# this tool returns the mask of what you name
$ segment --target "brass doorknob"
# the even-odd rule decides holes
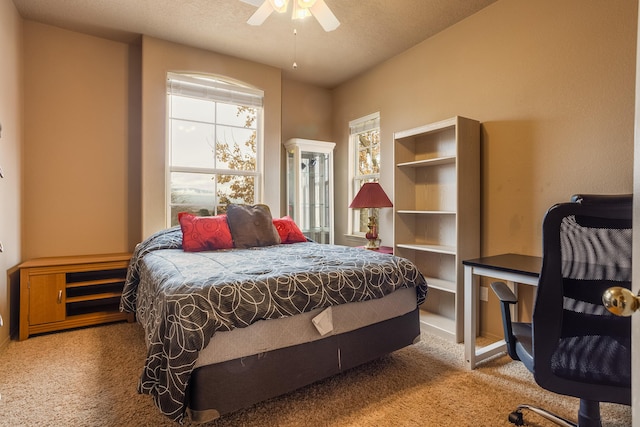
[[[626,317],[631,316],[634,312],[640,308],[640,298],[632,293],[630,290],[622,287],[610,287],[603,294],[602,300],[605,307],[613,314]]]

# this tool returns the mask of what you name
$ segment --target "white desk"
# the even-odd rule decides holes
[[[468,369],[474,369],[476,364],[494,355],[506,351],[506,345],[504,339],[484,347],[476,347],[476,337],[479,329],[478,314],[479,297],[478,293],[480,276],[488,277],[506,281],[507,283],[517,295],[517,284],[524,284],[537,286],[542,261],[540,257],[512,254],[505,254],[463,261],[464,269],[464,307],[465,311],[464,324],[465,358]]]

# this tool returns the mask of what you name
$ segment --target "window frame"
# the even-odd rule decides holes
[[[250,176],[254,178],[253,189],[254,203],[262,203],[264,188],[264,92],[240,81],[223,76],[210,74],[167,72],[166,117],[166,131],[165,204],[166,208],[165,223],[168,228],[177,224],[172,224],[172,173],[191,173],[207,175],[215,175]],[[255,126],[256,138],[255,169],[251,170],[231,169],[214,167],[178,166],[172,165],[172,120],[190,121],[182,117],[172,117],[171,95],[188,97],[218,103],[225,103],[248,107],[257,109]],[[214,198],[212,206],[201,206],[211,210],[213,215],[217,214],[220,206],[217,190],[217,179],[214,185]],[[218,118],[211,121],[190,120],[194,122],[213,126],[226,125],[218,123]],[[171,86],[184,83],[184,88],[177,88]],[[198,87],[203,91],[197,93]]]
[[[359,142],[358,135],[374,130],[378,130],[378,154],[381,150],[380,131],[380,113],[376,112],[349,122],[349,174],[348,199],[350,204],[362,185],[366,182],[379,182],[380,178],[380,166],[381,158],[378,159],[378,172],[370,174],[360,174],[359,155]],[[361,224],[361,209],[348,208],[348,235],[352,236],[365,238],[366,231],[361,231],[356,229],[356,224]]]

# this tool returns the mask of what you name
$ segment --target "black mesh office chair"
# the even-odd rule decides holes
[[[600,401],[631,405],[631,325],[629,317],[618,317],[606,310],[602,302],[602,295],[607,288],[614,286],[631,288],[632,196],[575,195],[571,202],[558,204],[549,209],[543,221],[543,260],[531,323],[511,322],[509,305],[517,303],[517,299],[509,287],[502,282],[491,283],[491,287],[500,299],[508,355],[515,360],[521,360],[532,373],[536,382],[543,388],[553,392],[579,398],[578,427],[600,427]],[[522,409],[529,409],[561,426],[576,426],[576,424],[540,408],[521,404],[508,418],[515,425],[523,425]]]

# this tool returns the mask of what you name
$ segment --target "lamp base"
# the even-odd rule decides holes
[[[368,231],[365,236],[368,241],[367,245],[365,247],[366,249],[375,250],[379,249],[380,244],[380,240],[378,237],[378,230],[375,216],[373,214],[369,216]]]
[[[380,246],[380,239],[375,238],[373,239],[368,239],[368,242],[366,246],[365,245],[365,249],[374,250],[378,250]]]

